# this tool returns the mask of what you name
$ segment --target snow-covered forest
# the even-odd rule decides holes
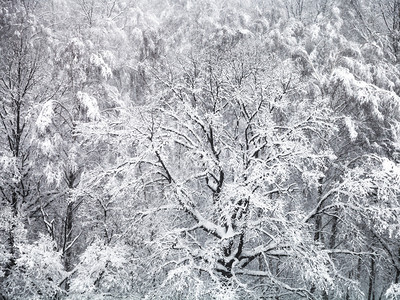
[[[0,0],[0,299],[14,300],[39,299],[276,299],[353,300],[400,299],[400,0]]]

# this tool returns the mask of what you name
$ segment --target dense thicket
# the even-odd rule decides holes
[[[76,0],[0,0],[0,298],[14,299],[400,299],[400,139],[400,0],[315,0],[247,1],[181,0],[166,1]]]

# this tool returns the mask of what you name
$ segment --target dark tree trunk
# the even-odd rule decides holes
[[[375,300],[374,286],[375,284],[375,259],[373,255],[371,255],[370,258],[370,270],[369,281],[368,298],[366,299],[371,300]]]

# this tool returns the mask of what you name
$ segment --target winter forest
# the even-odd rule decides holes
[[[0,0],[0,300],[117,299],[271,299],[354,300],[400,299],[400,0],[11,0]]]

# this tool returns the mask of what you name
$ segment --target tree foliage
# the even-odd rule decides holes
[[[253,1],[176,0],[172,1],[64,0],[47,1],[1,1],[0,28],[0,296],[12,299],[376,299],[396,299],[399,295],[400,268],[398,235],[399,225],[399,144],[400,86],[398,66],[399,48],[399,1],[312,1],[286,0],[265,2]]]

